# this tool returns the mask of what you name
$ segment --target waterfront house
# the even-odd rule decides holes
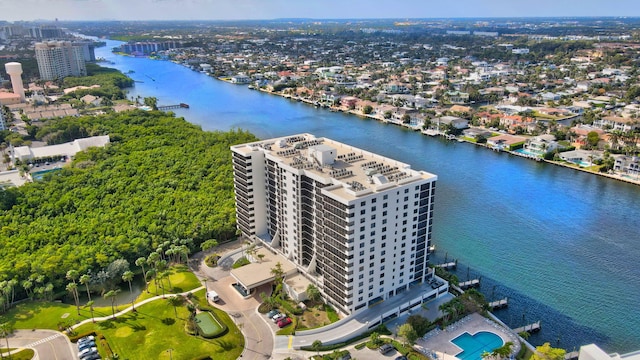
[[[504,151],[510,151],[516,149],[520,147],[524,144],[527,139],[526,137],[508,134],[502,134],[497,136],[491,137],[487,139],[487,146],[495,150]]]
[[[247,75],[243,74],[238,74],[231,77],[231,82],[235,84],[248,84],[251,80]]]
[[[554,135],[546,134],[544,135],[536,136],[528,139],[524,145],[524,149],[529,153],[534,156],[543,157],[547,154],[552,152],[556,150],[559,146]]]
[[[460,118],[455,116],[443,116],[439,118],[434,119],[436,120],[435,121],[438,125],[438,127],[442,127],[444,125],[448,126],[449,125],[454,127],[455,128],[460,130],[465,129],[469,127],[469,120]]]
[[[612,116],[608,116],[600,119],[595,119],[593,125],[603,129],[618,130],[624,132],[631,131],[636,129],[640,129],[640,120],[633,118],[627,118]]]
[[[635,175],[637,178],[640,174],[640,157],[634,156],[627,156],[623,155],[615,157],[614,170],[616,171],[623,172],[630,175]]]
[[[563,160],[568,162],[573,163],[582,167],[587,167],[592,165],[594,161],[602,159],[603,153],[602,151],[590,151],[578,149],[576,150],[568,151],[559,153],[559,157]]]

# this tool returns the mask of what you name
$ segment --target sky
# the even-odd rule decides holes
[[[456,0],[452,1],[434,0],[0,0],[0,20],[14,21],[23,20],[102,20],[234,20],[257,19],[296,18],[333,19],[346,18],[398,18],[402,19],[417,18],[496,17],[545,17],[584,16],[640,16],[640,0]]]

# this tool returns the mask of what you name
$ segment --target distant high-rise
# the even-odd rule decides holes
[[[20,101],[23,102],[25,101],[25,93],[23,84],[21,76],[23,72],[21,63],[16,62],[5,63],[5,70],[9,75],[11,79],[12,87],[14,94],[19,95],[20,97]]]
[[[41,79],[48,80],[61,79],[68,76],[87,76],[83,50],[81,46],[73,46],[71,42],[63,41],[52,41],[50,42],[35,43],[35,47],[36,57]]]

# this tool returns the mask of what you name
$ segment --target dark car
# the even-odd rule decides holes
[[[271,319],[272,318],[276,315],[280,313],[281,312],[277,309],[274,309],[272,310],[267,313],[267,317]]]
[[[287,317],[278,321],[277,324],[279,328],[282,328],[292,323],[292,322],[291,318]]]
[[[396,360],[407,360],[407,357],[405,356],[399,356],[394,359]]]
[[[391,351],[395,350],[395,348],[390,344],[382,344],[384,345],[380,346],[379,351],[381,354],[385,354]]]

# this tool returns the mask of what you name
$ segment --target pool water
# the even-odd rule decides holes
[[[478,360],[482,359],[482,353],[486,351],[490,352],[500,347],[504,344],[502,339],[497,335],[491,332],[482,331],[472,335],[466,332],[451,340],[454,344],[464,350],[454,356],[462,360]]]

